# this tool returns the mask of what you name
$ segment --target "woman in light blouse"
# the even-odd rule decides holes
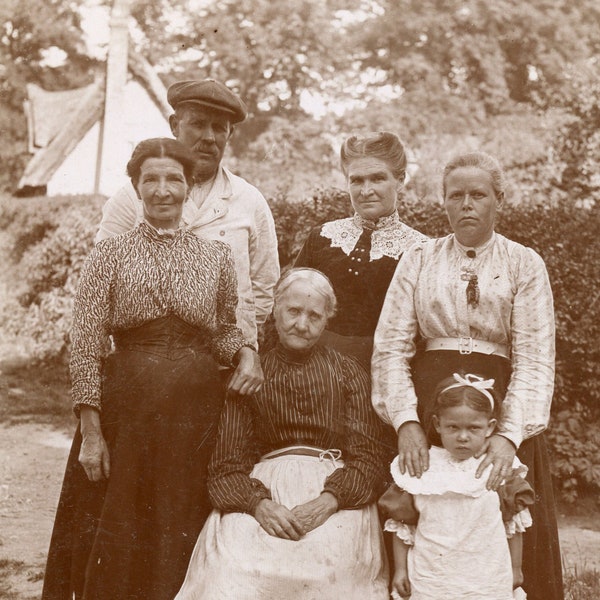
[[[85,262],[75,299],[72,335],[71,373],[74,410],[80,421],[69,456],[46,567],[42,600],[111,599],[171,600],[181,584],[196,537],[211,509],[205,477],[225,392],[217,363],[235,368],[228,385],[232,393],[254,394],[263,382],[258,358],[236,325],[236,279],[230,247],[221,242],[202,240],[180,225],[183,204],[191,185],[196,159],[181,143],[164,137],[142,141],[134,150],[126,169],[144,206],[144,221],[127,233],[99,242]],[[116,349],[107,354],[111,335]]]
[[[478,374],[496,380],[496,386],[505,392],[499,426],[481,452],[487,454],[478,471],[479,476],[489,464],[493,465],[487,486],[495,490],[507,474],[516,452],[529,469],[528,479],[536,492],[536,503],[532,511],[534,525],[524,537],[524,587],[530,600],[555,600],[563,598],[559,547],[549,465],[543,434],[549,419],[554,377],[554,319],[552,294],[545,265],[537,252],[494,232],[496,214],[504,199],[504,182],[501,167],[493,157],[477,152],[457,156],[446,165],[443,178],[444,204],[453,234],[414,247],[405,253],[389,287],[375,335],[372,365],[373,401],[376,412],[398,432],[399,465],[402,471],[419,476],[428,468],[428,441],[436,441],[435,432],[430,429],[433,390],[439,381],[460,371]],[[409,367],[418,337],[424,340],[426,351]]]

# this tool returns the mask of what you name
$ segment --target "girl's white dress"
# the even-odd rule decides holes
[[[485,486],[491,465],[478,480],[474,474],[483,458],[457,461],[444,449],[433,446],[430,451],[430,467],[419,479],[400,472],[396,457],[390,467],[396,485],[413,495],[415,507],[420,514],[416,528],[388,518],[385,529],[394,532],[406,543],[411,545],[408,556],[408,571],[412,591],[411,600],[513,600],[511,561],[507,538],[531,525],[531,519],[528,509],[521,510],[507,523],[503,523],[498,492],[488,491]],[[524,477],[526,469],[516,457],[512,467],[520,471],[519,475]]]

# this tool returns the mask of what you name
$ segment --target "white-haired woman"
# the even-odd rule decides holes
[[[209,493],[215,508],[199,537],[178,599],[270,600],[319,598],[324,600],[388,598],[387,573],[380,526],[375,504],[383,480],[382,425],[370,405],[370,387],[367,373],[356,360],[316,343],[337,306],[330,281],[319,271],[304,268],[289,270],[276,287],[274,317],[280,343],[262,356],[265,382],[260,392],[250,399],[228,398],[222,414],[215,451],[209,469]]]

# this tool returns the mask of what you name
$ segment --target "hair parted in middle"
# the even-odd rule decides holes
[[[196,163],[196,159],[193,153],[187,147],[177,140],[170,138],[150,138],[139,142],[134,149],[131,157],[127,164],[127,173],[135,187],[138,183],[142,165],[144,161],[150,158],[170,158],[178,162],[182,165],[184,173],[188,186],[192,186],[194,181],[194,172]]]
[[[298,281],[304,282],[305,286],[309,286],[317,293],[325,298],[326,303],[325,308],[328,320],[335,315],[337,308],[337,301],[333,287],[328,277],[320,271],[312,268],[303,267],[289,269],[279,280],[275,287],[274,294],[274,303],[276,307],[281,298],[292,284]]]
[[[373,157],[381,160],[387,163],[395,178],[404,183],[406,173],[407,159],[404,146],[399,137],[395,133],[384,131],[368,133],[363,135],[353,135],[347,138],[342,144],[340,154],[342,172],[347,176],[348,166],[351,161],[358,158]]]

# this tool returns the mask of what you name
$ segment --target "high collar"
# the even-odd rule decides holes
[[[165,229],[157,228],[144,219],[139,226],[140,230],[145,237],[152,240],[163,243],[167,243],[181,238],[186,229],[181,225],[176,229]]]
[[[466,246],[459,242],[453,233],[453,239],[454,247],[458,249],[462,254],[466,254],[470,251],[475,251],[478,256],[482,254],[494,244],[496,237],[496,233],[493,231],[491,236],[487,241],[480,245],[476,247],[472,246]]]
[[[279,342],[278,342],[275,348],[276,355],[284,362],[289,364],[300,365],[306,364],[315,353],[317,346],[316,344],[306,351],[300,352],[287,349]]]
[[[380,218],[376,221],[372,221],[364,218],[357,213],[354,214],[353,221],[355,225],[362,229],[381,230],[397,225],[401,221],[396,210],[390,215]]]

